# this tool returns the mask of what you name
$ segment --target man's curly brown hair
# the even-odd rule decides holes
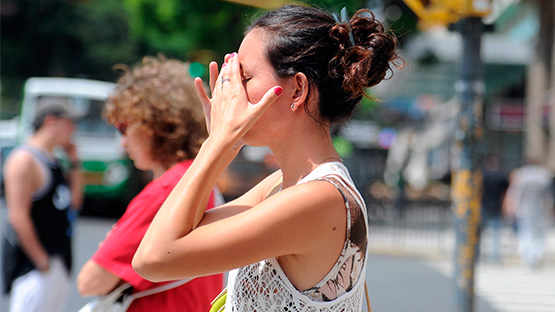
[[[189,74],[188,65],[180,61],[172,59],[167,59],[163,56],[154,57],[148,56],[130,69],[124,65],[116,65],[116,69],[122,70],[122,74],[114,93],[110,96],[104,108],[104,114],[109,123],[113,124],[122,123],[129,125],[136,122],[140,123],[145,131],[152,134],[152,157],[167,167],[181,160],[195,158],[207,134],[201,103],[197,96],[193,79]]]

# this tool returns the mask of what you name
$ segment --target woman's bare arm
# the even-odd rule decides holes
[[[286,189],[249,209],[239,206],[228,206],[208,211],[204,219],[196,228],[185,235],[162,244],[151,242],[146,248],[147,241],[143,240],[139,249],[144,248],[143,252],[147,251],[149,259],[145,262],[144,254],[137,252],[133,261],[134,268],[144,278],[154,281],[161,281],[223,272],[270,258],[285,255],[303,255],[333,250],[333,255],[337,257],[345,238],[346,215],[343,200],[337,189],[328,182],[318,181],[303,184]]]
[[[240,140],[269,105],[275,102],[280,93],[272,89],[268,90],[261,100],[255,104],[249,103],[242,83],[240,65],[237,57],[229,57],[228,66],[215,78],[217,71],[211,71],[211,88],[213,92],[213,99],[208,99],[201,84],[196,83],[197,90],[205,108],[205,112],[209,112],[209,137],[203,144],[194,161],[161,207],[146,233],[136,253],[132,264],[138,273],[148,278],[154,278],[159,270],[155,268],[165,262],[172,252],[176,252],[175,245],[184,237],[197,227],[205,215],[205,208],[211,191],[218,177],[237,154],[242,144]],[[228,78],[233,76],[231,82],[224,84],[220,77],[225,74]]]
[[[106,294],[111,291],[123,281],[116,275],[108,271],[92,260],[88,260],[82,268],[77,278],[77,287],[81,296],[97,296]]]
[[[146,233],[131,263],[138,274],[151,281],[162,281],[218,273],[273,257],[291,255],[288,259],[298,258],[294,263],[312,261],[308,266],[324,266],[319,270],[298,270],[302,278],[292,280],[303,281],[303,271],[310,273],[327,273],[339,254],[345,240],[346,212],[342,197],[338,190],[328,182],[316,181],[290,187],[262,201],[260,189],[246,197],[224,207],[206,212],[204,208],[211,190],[217,179],[225,168],[237,154],[243,137],[262,114],[281,94],[281,88],[275,87],[269,89],[257,104],[248,102],[242,80],[238,56],[229,58],[226,66],[219,76],[232,78],[224,83],[222,79],[212,79],[211,87],[214,97],[210,100],[196,84],[205,108],[205,112],[209,112],[209,135],[192,164],[161,207]],[[313,261],[322,258],[319,253],[324,253],[327,261]],[[310,276],[311,282],[317,277]]]

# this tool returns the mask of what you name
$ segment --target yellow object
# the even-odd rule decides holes
[[[227,297],[227,288],[225,288],[211,303],[212,306],[209,312],[220,312],[224,311]]]
[[[482,17],[486,16],[491,12],[492,6],[492,0],[403,0],[407,6],[420,18],[420,27],[425,28],[432,26],[443,25],[445,26],[451,23],[455,23],[462,18],[467,17]]]
[[[462,17],[467,17],[471,16],[478,17],[482,17],[487,15],[491,12],[492,6],[492,0],[443,0],[450,9],[451,7],[454,12]]]

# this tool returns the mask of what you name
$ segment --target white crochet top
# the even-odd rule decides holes
[[[345,166],[339,162],[329,162],[319,166],[297,184],[318,180],[323,180],[332,183],[343,195],[347,212],[347,219],[346,240],[342,251],[335,265],[322,281],[308,290],[300,291],[294,287],[281,268],[276,258],[266,260],[231,271],[228,276],[228,283],[227,287],[228,295],[225,308],[226,312],[234,312],[293,311],[297,312],[306,311],[324,311],[328,312],[345,311],[361,311],[364,292],[364,284],[366,273],[366,264],[368,229],[365,204],[355,187]]]

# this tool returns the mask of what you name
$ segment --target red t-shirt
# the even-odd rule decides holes
[[[91,259],[110,272],[116,275],[133,286],[135,292],[153,288],[161,285],[164,283],[153,283],[140,277],[133,269],[131,265],[132,259],[142,239],[155,215],[165,200],[192,162],[192,160],[187,160],[179,163],[166,171],[163,175],[149,183],[129,204],[124,214],[117,222],[108,234]],[[175,311],[209,311],[211,301],[219,294],[223,287],[223,278],[221,273],[216,275],[196,278],[182,286],[163,292],[137,299],[132,303],[128,310],[134,312],[143,311],[147,312],[158,311],[170,312]],[[214,207],[214,193],[212,192],[207,209]]]

